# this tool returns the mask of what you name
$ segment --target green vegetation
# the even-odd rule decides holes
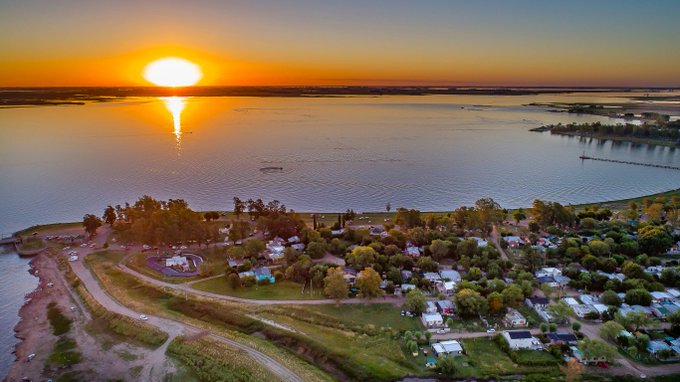
[[[54,302],[50,302],[47,307],[48,311],[47,316],[52,328],[54,336],[59,336],[66,333],[70,331],[72,321],[63,315],[59,308],[58,308]]]
[[[197,340],[188,340],[182,337],[176,337],[168,347],[167,353],[187,366],[197,375],[200,380],[207,381],[270,381],[277,380],[276,376],[242,350],[219,341],[213,340],[205,337]],[[230,354],[226,358],[224,354]]]
[[[82,222],[70,222],[68,223],[59,223],[39,225],[35,225],[17,232],[14,234],[17,236],[22,236],[31,235],[34,233],[43,233],[52,231],[72,229],[73,228],[82,227]]]
[[[423,329],[418,318],[401,317],[399,308],[390,304],[346,304],[338,306],[330,304],[325,305],[317,305],[301,306],[297,308],[301,310],[325,314],[341,322],[347,327],[354,325],[373,325],[377,327],[389,327],[401,331],[415,331]]]
[[[250,299],[265,300],[294,300],[323,299],[324,297],[322,289],[310,290],[308,289],[303,292],[302,285],[291,281],[284,280],[268,285],[257,285],[250,287],[233,289],[226,277],[218,277],[193,284],[192,288],[199,290],[218,294]]]
[[[680,122],[670,122],[661,116],[657,116],[656,122],[646,122],[642,125],[626,124],[609,125],[598,122],[577,124],[576,123],[551,125],[544,126],[531,130],[538,131],[550,131],[551,134],[564,135],[570,135],[632,142],[671,146],[676,146],[680,138],[680,134],[678,131],[680,126]]]
[[[45,247],[45,244],[42,239],[41,239],[37,237],[29,237],[24,239],[22,243],[19,246],[19,250],[24,251],[34,251]]]
[[[61,337],[56,343],[49,357],[49,362],[58,367],[65,367],[79,363],[81,360],[81,354],[77,350],[77,345],[75,341],[66,337]]]

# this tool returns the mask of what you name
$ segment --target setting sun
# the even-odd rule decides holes
[[[170,57],[157,60],[152,62],[145,67],[143,75],[146,80],[158,86],[177,87],[195,85],[202,77],[202,73],[199,66],[191,62],[181,58]]]

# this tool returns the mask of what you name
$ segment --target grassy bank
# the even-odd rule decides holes
[[[308,288],[302,293],[302,285],[288,280],[282,280],[270,285],[255,285],[248,287],[242,287],[234,289],[230,286],[226,277],[219,277],[213,279],[202,281],[192,285],[194,289],[218,294],[250,299],[263,300],[295,300],[324,299],[325,297],[321,290],[310,291]]]
[[[279,379],[244,351],[219,341],[206,337],[193,340],[191,338],[177,337],[168,346],[167,353],[190,368],[201,381],[238,381],[242,382],[257,381],[274,381]],[[225,358],[225,354],[230,355]]]

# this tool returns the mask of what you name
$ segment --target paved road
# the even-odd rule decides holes
[[[140,313],[122,305],[110,296],[100,285],[89,270],[85,267],[82,258],[95,251],[89,248],[80,250],[81,261],[70,263],[73,270],[93,297],[108,310],[136,319],[140,317]],[[208,334],[212,338],[247,352],[254,359],[284,381],[303,382],[302,378],[277,361],[257,350],[235,341],[215,334]],[[169,339],[160,348],[155,350],[152,356],[165,357],[165,351],[171,340],[180,335],[187,335],[198,334],[204,330],[178,321],[158,317],[150,316],[147,322],[169,334]],[[97,239],[99,246],[105,242],[107,234],[103,226]],[[148,375],[151,371],[146,369],[144,375]]]

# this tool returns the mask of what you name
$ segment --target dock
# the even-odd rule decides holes
[[[607,162],[626,164],[633,165],[651,167],[667,169],[676,170],[680,170],[680,167],[667,165],[656,164],[640,162],[627,161],[611,159],[594,157],[587,156],[584,154],[578,157],[582,160],[591,160]]]

